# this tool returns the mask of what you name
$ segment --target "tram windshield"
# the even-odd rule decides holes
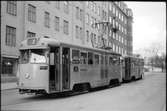
[[[26,63],[30,63],[28,62],[33,63],[46,63],[47,62],[46,55],[46,50],[42,49],[26,49],[28,50],[23,50],[19,51],[21,52],[20,61],[20,63],[25,64]]]

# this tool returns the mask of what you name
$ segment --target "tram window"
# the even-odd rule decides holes
[[[19,62],[24,63],[29,63],[27,62],[34,63],[46,63],[47,62],[46,55],[46,50],[40,49],[32,49],[30,50],[21,50],[21,57],[20,55],[21,61]]]
[[[130,64],[132,65],[132,68],[134,68],[134,63]]]
[[[105,56],[105,63],[107,66],[108,62],[108,56]]]
[[[89,65],[93,64],[93,53],[89,52],[88,53],[88,64],[91,64]]]
[[[104,58],[102,54],[101,57],[101,64],[104,64]]]
[[[24,64],[29,62],[29,50],[21,50],[20,53],[21,54],[20,57],[20,63]]]
[[[46,61],[45,53],[46,51],[42,49],[32,49],[31,52],[30,63],[46,63],[47,59]]]
[[[99,55],[95,54],[95,64],[99,64]]]
[[[109,64],[112,65],[112,61],[113,61],[111,56],[110,58],[109,56]]]
[[[50,53],[50,65],[54,65],[54,53]]]
[[[72,63],[75,64],[79,64],[79,50],[72,50]]]
[[[116,57],[114,57],[112,61],[114,65],[119,65],[119,59]]]
[[[87,53],[85,52],[81,52],[80,61],[81,64],[86,64],[87,62],[86,63],[87,59]]]

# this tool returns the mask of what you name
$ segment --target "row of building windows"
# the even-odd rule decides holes
[[[76,38],[80,38],[81,40],[83,32],[83,30],[81,26],[80,28],[77,24],[76,27]]]
[[[100,25],[97,25],[96,27],[95,23],[100,23],[100,21],[99,21],[95,18],[92,16],[90,16],[87,12],[86,17],[86,24],[89,25],[94,29],[100,30]],[[110,19],[111,17],[110,22],[111,23],[113,24],[113,28],[118,28],[119,30],[120,31],[126,35],[127,33],[126,27],[125,29],[124,26],[118,22],[114,19],[112,20],[111,16]],[[108,28],[104,27],[103,27],[103,31],[104,29],[106,34],[107,31],[106,29]]]
[[[101,42],[101,37],[97,35],[96,34],[91,32],[91,34],[87,29],[86,34],[86,41],[89,42],[90,40],[94,43],[97,44],[97,43],[101,44],[102,40]]]
[[[86,1],[86,7],[96,14],[100,16],[100,6],[98,6],[95,2],[91,1]]]
[[[82,21],[83,17],[83,10],[78,7],[76,7],[76,19]]]
[[[28,21],[35,23],[36,21],[36,7],[33,6],[29,4],[28,7]],[[44,26],[48,28],[50,28],[50,13],[45,11],[44,14]],[[69,25],[68,21],[64,20],[63,31],[66,35],[67,34],[69,33]],[[55,17],[55,30],[58,31],[59,31],[60,25],[60,18],[56,16]]]
[[[126,49],[125,49],[122,47],[113,43],[112,49],[113,51],[114,52],[122,54],[126,54],[127,53]]]
[[[113,28],[116,28],[120,31],[126,35],[127,34],[127,30],[126,27],[125,29],[123,25],[118,22],[114,19],[112,21],[112,18],[111,17],[108,18],[111,18],[111,19],[109,19],[112,24],[113,24]]]
[[[127,24],[127,20],[125,16],[113,5],[110,4],[109,7],[110,12],[112,12],[112,14],[126,25]]]
[[[122,36],[117,33],[113,33],[113,36],[110,36],[114,39],[117,40],[122,43],[122,44],[127,45],[127,40],[122,37],[120,37]]]
[[[100,36],[98,36],[98,39],[96,39],[97,37],[96,37],[96,34],[93,33],[90,33],[88,30],[86,31],[86,40],[87,40],[87,42],[89,42],[89,40],[93,38],[93,41],[96,43],[98,42],[98,43],[101,42]],[[122,44],[127,45],[127,40],[125,39],[122,36],[117,33],[112,33],[112,36],[111,36],[113,39],[117,40],[122,43]],[[97,41],[98,40],[98,41]]]

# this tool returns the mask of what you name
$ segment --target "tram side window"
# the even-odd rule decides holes
[[[96,65],[99,64],[99,55],[95,54],[95,63]]]
[[[79,64],[79,50],[72,50],[72,63],[75,64]]]
[[[50,53],[50,65],[54,65],[54,60],[55,62],[54,57],[54,53]]]
[[[112,61],[113,61],[112,57],[109,57],[109,65],[112,65]]]
[[[104,58],[102,54],[101,57],[101,64],[104,64]]]
[[[87,64],[87,61],[86,63],[87,59],[87,53],[85,52],[81,52],[80,61],[81,64]]]
[[[89,52],[88,53],[88,64],[92,65],[93,63],[93,53]]]
[[[108,56],[105,56],[105,63],[107,66],[108,62]]]
[[[119,65],[119,58],[115,57],[113,59],[113,65]]]

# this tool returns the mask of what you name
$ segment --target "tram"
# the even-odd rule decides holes
[[[126,56],[122,61],[122,80],[125,81],[130,81],[134,80],[141,79],[144,77],[144,59],[138,57]]]
[[[122,68],[120,59],[121,55],[117,53],[113,53],[109,51],[102,49],[84,47],[61,42],[53,38],[40,37],[38,38],[28,38],[22,42],[20,48],[19,47],[20,55],[18,73],[19,80],[18,81],[18,86],[20,94],[28,93],[43,94],[57,93],[69,91],[73,91],[88,90],[88,91],[92,88],[111,85],[116,83],[119,84],[122,82]]]

